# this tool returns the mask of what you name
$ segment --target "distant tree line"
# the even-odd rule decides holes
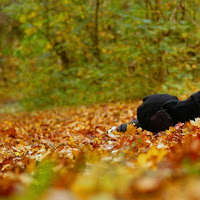
[[[196,0],[192,1],[186,0],[129,0],[122,1],[112,0],[77,0],[73,1],[67,0],[0,0],[0,85],[5,88],[15,89],[19,98],[28,106],[40,106],[56,104],[60,105],[136,99],[148,94],[157,92],[161,89],[177,89],[179,84],[187,84],[191,81],[198,81],[200,73],[200,14],[199,10],[200,2]]]

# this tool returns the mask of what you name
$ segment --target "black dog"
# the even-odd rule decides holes
[[[137,108],[137,119],[130,122],[128,124],[132,124],[136,125],[138,127],[142,127],[142,128],[155,133],[165,130],[179,122],[185,122],[190,120],[194,120],[195,118],[200,117],[200,91],[198,91],[190,96],[187,100],[181,101],[180,102],[176,96],[174,96],[166,94],[157,94],[151,95],[143,99],[143,103]],[[127,124],[122,124],[123,125],[121,125],[117,127],[113,127],[108,131],[109,133],[113,131],[125,132],[127,129]]]

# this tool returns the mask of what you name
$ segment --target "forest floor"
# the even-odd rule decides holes
[[[136,109],[141,102],[136,102],[132,103],[118,103],[55,109],[51,110],[32,112],[20,112],[13,114],[0,114],[0,195],[2,198],[19,199],[42,199],[59,200],[57,199],[77,200],[81,199],[98,200],[102,199],[109,200],[133,199],[138,200],[169,200],[185,200],[200,199],[200,119],[188,122],[184,124],[180,123],[168,130],[159,133],[155,135],[148,131],[129,125],[127,132],[123,133],[115,132],[108,135],[107,130],[113,126],[128,122],[136,118]]]

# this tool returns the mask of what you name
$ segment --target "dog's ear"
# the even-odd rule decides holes
[[[163,109],[158,111],[150,117],[149,124],[149,130],[155,133],[160,132],[158,131],[163,131],[167,129],[171,126],[174,126],[175,124],[172,117],[171,116],[166,109]]]
[[[142,99],[144,103],[145,102],[150,96],[153,96],[151,95],[146,97]]]

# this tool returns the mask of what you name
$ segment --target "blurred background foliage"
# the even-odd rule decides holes
[[[121,1],[113,0],[37,0],[0,0],[0,100],[2,104],[6,104],[19,102],[25,109],[38,109],[53,106],[88,104],[99,102],[129,101],[141,98],[152,93],[170,93],[175,95],[196,92],[200,87],[200,2],[196,0],[128,0]]]

